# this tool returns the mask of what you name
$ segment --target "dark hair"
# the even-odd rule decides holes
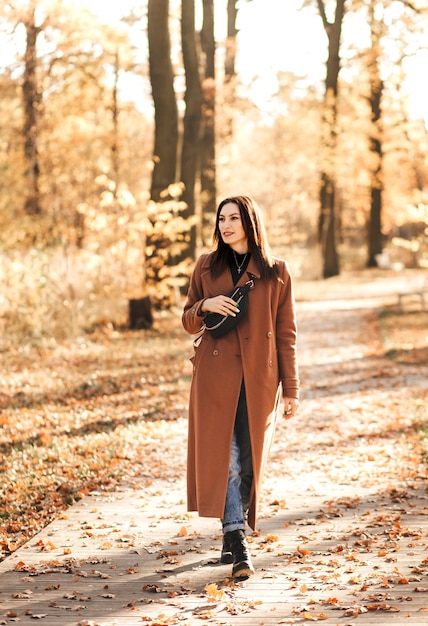
[[[225,204],[233,203],[238,206],[243,227],[245,233],[248,241],[248,249],[256,263],[260,272],[261,277],[267,279],[278,278],[278,268],[271,253],[267,238],[262,215],[260,209],[255,201],[251,197],[239,195],[227,198],[221,201],[217,210],[215,228],[213,236],[213,242],[216,247],[211,258],[210,269],[213,276],[216,277],[222,273],[229,265],[232,256],[232,252],[230,246],[224,243],[220,233],[219,224],[219,219],[221,211]]]

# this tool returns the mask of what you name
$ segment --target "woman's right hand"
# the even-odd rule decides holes
[[[239,310],[234,300],[227,296],[223,295],[219,295],[212,298],[208,298],[203,301],[201,308],[201,312],[210,312],[217,313],[223,315],[230,315],[235,317]]]

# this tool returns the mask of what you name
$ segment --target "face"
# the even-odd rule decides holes
[[[248,249],[248,244],[247,237],[244,230],[240,214],[239,207],[234,203],[227,203],[222,208],[220,213],[218,226],[223,242],[227,244],[239,253],[245,253]]]

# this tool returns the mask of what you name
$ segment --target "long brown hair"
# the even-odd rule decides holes
[[[278,278],[278,268],[273,257],[268,243],[263,219],[261,211],[256,202],[251,197],[239,195],[227,198],[221,201],[217,210],[215,228],[213,236],[213,242],[216,247],[211,258],[210,269],[213,276],[216,277],[222,273],[228,267],[232,257],[232,249],[228,244],[224,243],[220,233],[219,224],[219,219],[221,211],[224,205],[228,203],[232,203],[236,204],[239,210],[244,231],[248,241],[248,249],[256,263],[262,278],[267,279]]]

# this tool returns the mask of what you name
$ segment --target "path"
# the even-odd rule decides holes
[[[227,581],[229,567],[216,564],[221,544],[218,522],[187,515],[184,503],[184,481],[145,480],[109,494],[93,493],[69,509],[68,514],[50,525],[0,565],[0,624],[34,624],[35,619],[48,626],[120,626],[178,624],[267,625],[308,623],[315,621],[346,626],[375,624],[399,625],[428,623],[428,496],[425,473],[414,438],[413,426],[427,418],[422,391],[426,389],[428,366],[397,366],[380,356],[377,336],[373,329],[373,302],[360,296],[351,300],[308,301],[299,303],[300,359],[304,389],[299,418],[279,424],[264,487],[258,534],[249,538],[257,574],[247,582],[234,585]],[[186,423],[183,419],[172,426],[185,456]]]

